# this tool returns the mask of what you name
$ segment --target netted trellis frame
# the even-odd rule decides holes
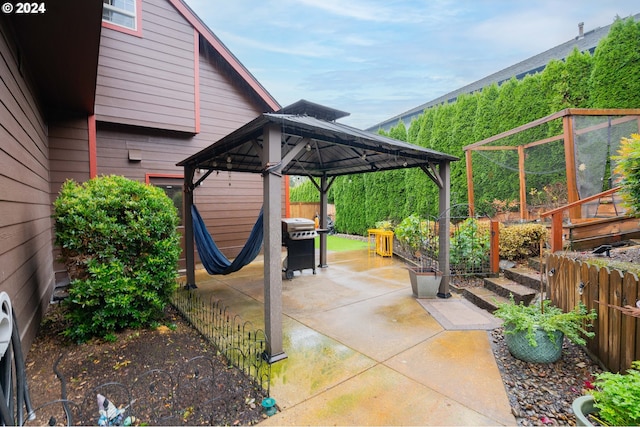
[[[536,219],[541,212],[590,197],[615,187],[616,179],[612,172],[616,164],[611,157],[616,155],[620,139],[640,131],[640,109],[566,109],[556,113],[464,147],[466,157],[469,212],[471,216],[495,200],[512,198],[518,202],[520,220]],[[586,204],[568,210],[567,216],[569,220],[587,218],[594,216],[594,206]],[[527,207],[543,198],[547,202],[540,210],[532,211]],[[615,196],[611,202],[616,203]]]

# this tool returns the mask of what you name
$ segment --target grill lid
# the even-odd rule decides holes
[[[312,220],[304,218],[282,218],[282,233],[290,233],[304,231],[310,231],[315,230],[315,222]]]

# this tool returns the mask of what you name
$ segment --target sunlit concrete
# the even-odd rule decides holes
[[[357,426],[372,425],[496,425],[496,421],[453,400],[416,381],[383,365],[378,365],[326,392],[312,398],[304,403],[283,411],[260,424],[265,425],[352,425]]]
[[[513,423],[513,417],[511,413],[507,395],[489,343],[488,332],[480,330],[468,331],[445,331],[388,360],[386,365],[442,394],[503,424]]]
[[[491,350],[488,332],[483,330],[447,331],[446,322],[439,323],[412,295],[407,271],[399,260],[370,254],[365,250],[328,253],[328,268],[296,272],[293,280],[284,280],[282,289],[284,346],[288,358],[272,365],[271,397],[275,398],[280,412],[262,423],[270,425],[510,425],[515,423],[498,369]],[[264,325],[263,288],[263,263],[258,259],[238,272],[225,276],[209,276],[200,272],[197,276],[198,293],[205,298],[222,300],[231,314],[238,314],[261,329]],[[460,317],[460,304],[452,306],[452,315]],[[438,308],[447,317],[447,305]]]

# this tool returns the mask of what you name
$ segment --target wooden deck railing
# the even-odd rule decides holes
[[[554,253],[563,249],[562,233],[563,227],[563,220],[564,212],[572,208],[580,206],[588,202],[612,195],[618,191],[622,187],[616,187],[605,191],[568,204],[560,207],[540,214],[540,218],[551,217],[551,252]]]

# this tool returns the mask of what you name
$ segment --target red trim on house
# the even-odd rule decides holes
[[[89,167],[89,177],[93,178],[97,176],[97,143],[96,120],[95,115],[88,115],[88,145]]]
[[[135,0],[136,8],[136,28],[135,30],[122,26],[115,24],[110,22],[102,21],[102,26],[107,28],[121,32],[139,37],[142,37],[142,0]]]
[[[145,176],[145,182],[146,184],[150,184],[151,179],[154,178],[163,178],[180,179],[184,179],[184,175],[182,174],[173,174],[151,173],[146,173]]]
[[[195,128],[195,133],[200,133],[200,91],[199,80],[200,82],[199,73],[199,35],[198,31],[194,27],[194,106]]]
[[[280,110],[280,106],[276,100],[266,91],[255,78],[238,60],[201,20],[180,0],[168,0],[183,16],[207,41],[223,58],[274,111]]]
[[[285,218],[289,218],[290,216],[290,187],[289,176],[285,175],[283,177],[285,181]]]

